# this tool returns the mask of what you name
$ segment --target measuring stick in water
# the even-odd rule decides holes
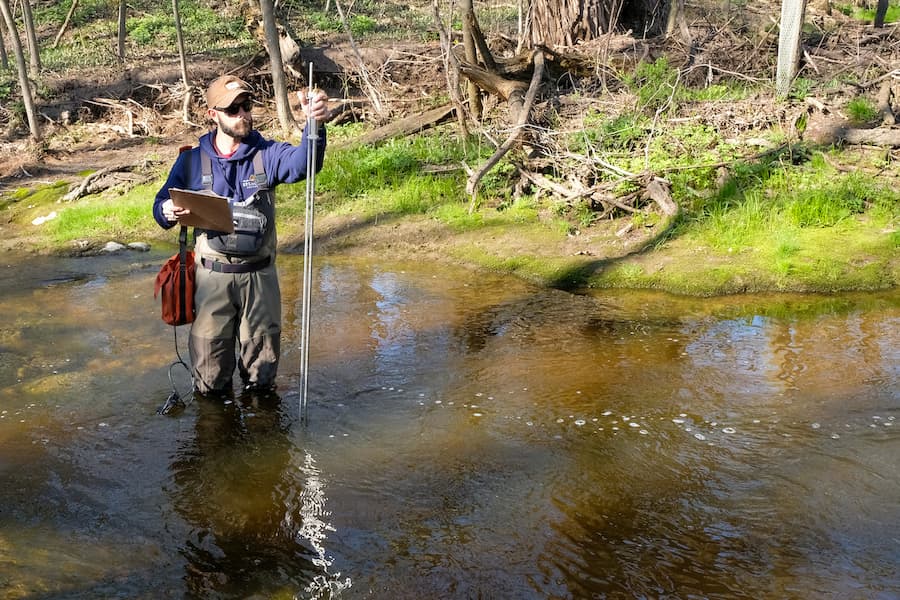
[[[300,414],[301,422],[306,423],[308,418],[308,376],[312,277],[315,178],[317,155],[318,124],[310,112],[307,116],[306,130],[307,144],[305,219],[301,324],[301,371],[300,394]],[[313,65],[310,61],[307,98],[309,107],[314,96],[313,75]]]

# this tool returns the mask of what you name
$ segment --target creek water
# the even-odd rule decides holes
[[[302,256],[279,256],[284,305],[283,355],[277,401],[238,394],[224,403],[196,399],[175,417],[155,414],[172,389],[190,384],[174,361],[176,344],[184,357],[187,329],[164,326],[151,290],[162,257],[148,253],[65,260],[6,254],[0,262],[0,597],[26,598],[898,598],[900,586],[900,293],[693,299],[630,291],[573,294],[537,288],[515,279],[430,264],[324,257],[315,260],[310,358],[308,423],[300,423],[298,387]]]

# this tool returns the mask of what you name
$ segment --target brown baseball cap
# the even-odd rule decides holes
[[[206,93],[206,101],[209,108],[218,109],[226,108],[231,105],[236,98],[243,94],[253,94],[250,85],[237,77],[232,75],[226,75],[218,78],[211,82]]]

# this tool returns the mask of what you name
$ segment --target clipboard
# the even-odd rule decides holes
[[[189,209],[191,213],[178,219],[181,225],[191,226],[203,229],[222,232],[230,234],[234,232],[232,209],[227,198],[208,191],[187,190],[176,188],[169,188],[169,194],[175,206]]]

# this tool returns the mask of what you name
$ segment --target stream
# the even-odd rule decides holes
[[[0,462],[0,597],[12,599],[105,598],[817,598],[900,598],[900,307],[900,291],[827,295],[770,295],[697,299],[640,291],[595,291],[579,294],[543,289],[509,277],[442,265],[341,257],[316,257],[313,276],[308,421],[298,418],[302,256],[278,256],[285,318],[277,398],[238,394],[223,402],[197,399],[173,417],[156,414],[170,392],[191,386],[175,352],[186,358],[187,326],[175,330],[161,322],[152,282],[165,257],[155,253],[128,253],[90,258],[54,258],[6,253],[0,264]]]

